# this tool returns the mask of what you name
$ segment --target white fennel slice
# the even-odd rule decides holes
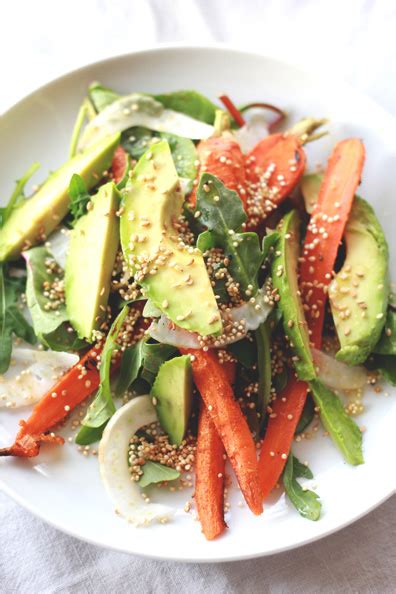
[[[355,390],[363,388],[367,381],[367,372],[363,366],[350,366],[319,350],[312,348],[312,355],[317,368],[319,377],[325,385],[335,390]]]

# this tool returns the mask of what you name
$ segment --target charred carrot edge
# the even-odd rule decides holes
[[[195,474],[196,474],[195,500],[199,517],[204,535],[209,540],[213,540],[222,534],[227,526],[224,520],[224,484],[225,462],[225,452],[223,444],[218,434],[207,409],[202,402],[199,419],[197,442]]]
[[[197,148],[200,164],[197,178],[197,182],[202,171],[209,172],[217,177],[230,189],[236,191],[246,207],[247,194],[246,190],[245,159],[238,142],[231,136],[220,136],[218,137],[211,137],[200,142]],[[190,203],[195,207],[196,201],[196,185],[189,198]]]
[[[245,125],[246,122],[241,113],[232,101],[227,95],[221,95],[220,94],[219,99],[222,103],[236,123],[241,127]]]
[[[305,305],[305,311],[317,312],[313,315],[307,316],[308,327],[311,332],[310,338],[317,349],[321,347],[327,286],[330,282],[340,242],[346,225],[356,189],[361,177],[365,154],[364,147],[360,140],[352,139],[337,143],[329,160],[320,191],[317,204],[309,223],[303,249],[303,258],[300,269],[300,286]],[[273,413],[270,417],[262,445],[259,463],[260,477],[264,499],[279,480],[284,467],[298,421],[301,415],[308,389],[307,384],[293,379],[272,405]]]
[[[311,340],[316,348],[320,348],[328,286],[331,280],[336,257],[353,202],[356,189],[360,182],[365,158],[365,151],[363,143],[357,139],[349,139],[337,143],[329,159],[327,167],[320,189],[317,203],[310,219],[304,244],[300,269],[300,285],[308,324],[311,331]]]
[[[294,377],[282,392],[271,406],[272,410],[269,420],[265,436],[262,444],[259,462],[259,468],[260,482],[264,500],[276,485],[285,465],[296,429],[299,420],[305,403],[308,387],[306,383],[297,381]]]
[[[127,163],[127,155],[122,146],[118,146],[113,156],[111,167],[114,182],[118,183],[122,180],[124,176]]]
[[[211,418],[222,441],[228,457],[236,475],[240,488],[251,511],[257,515],[262,514],[262,500],[258,474],[258,466],[255,445],[246,420],[238,404],[235,400],[233,392],[224,370],[213,353],[199,350],[181,349],[181,353],[193,355],[192,362],[192,367],[194,382],[207,408]]]
[[[99,371],[97,367],[97,360],[103,345],[96,345],[85,354],[76,365],[71,368],[41,399],[35,406],[30,416],[26,421],[22,420],[19,423],[21,427],[12,446],[0,449],[0,456],[36,457],[39,453],[41,442],[51,442],[63,445],[64,439],[52,433],[48,433],[54,426],[65,418],[73,409],[90,395],[98,388],[100,381]],[[148,327],[148,323],[144,318],[140,318],[136,324],[135,337]],[[116,371],[120,364],[120,351],[117,351],[118,355],[112,364],[112,372]]]

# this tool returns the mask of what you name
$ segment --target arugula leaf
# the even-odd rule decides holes
[[[391,309],[388,309],[385,325],[379,341],[375,347],[373,352],[377,354],[386,355],[396,355],[396,312]],[[396,359],[395,364],[396,366]]]
[[[152,95],[155,99],[163,104],[165,108],[171,109],[185,114],[191,117],[209,124],[213,124],[215,119],[216,112],[219,108],[206,97],[194,90],[182,90],[168,93]]]
[[[14,190],[8,202],[7,206],[1,209],[0,216],[0,227],[4,225],[9,218],[14,208],[18,206],[25,198],[24,191],[26,184],[38,169],[41,165],[37,162],[34,162],[29,168],[26,172],[20,179],[16,181],[16,185]]]
[[[239,231],[246,218],[242,203],[237,193],[228,189],[217,177],[205,172],[201,177],[197,193],[197,206],[196,211],[200,212],[200,222],[206,226],[211,234],[211,242],[217,247],[222,248],[230,260],[229,270],[235,281],[239,282],[242,290],[246,291],[249,285],[253,285],[253,293],[258,290],[257,276],[263,260],[263,254],[261,250],[258,235],[253,232],[243,232]],[[209,236],[205,234],[205,242],[208,242]]]
[[[96,111],[99,112],[112,103],[116,100],[120,98],[121,96],[109,88],[104,86],[97,82],[94,82],[89,86],[88,93],[90,99]]]
[[[59,328],[68,318],[65,305],[61,304],[56,310],[52,309],[52,302],[48,297],[44,295],[44,287],[52,284],[59,275],[49,270],[47,265],[49,261],[53,262],[53,257],[44,246],[39,246],[24,252],[24,256],[27,266],[27,275],[26,292],[27,304],[32,318],[34,330],[38,338],[42,341],[45,335],[53,332]]]
[[[296,428],[295,435],[297,435],[301,433],[307,428],[314,418],[315,410],[314,411],[315,406],[311,396],[308,395],[300,418]]]
[[[180,477],[180,472],[163,464],[151,461],[147,461],[142,467],[143,474],[141,476],[138,482],[138,485],[143,488],[155,483],[159,483],[165,481],[171,481],[175,480]]]
[[[36,341],[36,337],[33,330],[23,316],[18,307],[18,299],[24,288],[24,283],[25,279],[16,279],[9,276],[6,270],[5,264],[0,263],[0,375],[6,372],[10,364],[12,349],[12,335],[14,334],[33,345]]]
[[[73,174],[70,181],[69,186],[68,192],[70,199],[70,211],[73,218],[72,225],[74,226],[78,219],[84,215],[87,211],[87,207],[89,200],[90,202],[91,197],[87,190],[86,184],[81,176],[77,174]]]
[[[110,375],[111,361],[114,351],[121,347],[116,342],[122,326],[128,312],[128,307],[125,306],[114,321],[107,336],[101,355],[100,376],[100,387],[94,400],[91,404],[83,421],[83,426],[94,428],[99,428],[104,425],[115,412],[116,409],[112,398],[110,382]]]
[[[364,463],[362,449],[362,435],[360,429],[350,416],[348,416],[339,397],[322,383],[318,378],[309,382],[315,404],[320,408],[320,417],[324,427],[328,431],[334,442],[342,453],[346,461],[353,465],[358,465]]]
[[[313,479],[312,473],[308,467],[303,464],[290,452],[283,474],[283,481],[286,493],[291,502],[300,514],[303,517],[316,522],[320,518],[321,510],[321,503],[317,494],[310,490],[304,490],[296,479],[303,478]]]

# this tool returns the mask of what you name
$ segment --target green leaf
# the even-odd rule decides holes
[[[146,341],[142,340],[134,345],[126,349],[123,354],[121,364],[119,375],[115,391],[117,396],[121,396],[137,378],[143,364],[143,348]]]
[[[385,355],[396,355],[396,312],[391,309],[388,309],[385,326],[379,341],[375,347],[373,352],[378,354]],[[395,364],[396,366],[396,359]]]
[[[308,395],[299,421],[296,428],[295,435],[302,433],[310,424],[314,418],[315,410],[314,411],[315,406],[311,396]]]
[[[211,233],[213,243],[217,247],[222,248],[230,260],[229,270],[235,281],[239,282],[242,290],[246,291],[249,285],[253,285],[253,292],[257,290],[257,275],[263,261],[263,254],[261,250],[258,235],[252,232],[238,232],[246,218],[242,203],[237,193],[226,188],[218,178],[208,173],[204,173],[201,177],[197,193],[197,209],[200,213],[200,222],[204,224]]]
[[[111,89],[102,85],[97,82],[95,82],[90,85],[88,92],[89,97],[96,111],[99,112],[112,103],[116,100],[120,98],[120,95],[115,92]]]
[[[287,461],[283,474],[283,481],[286,493],[291,502],[300,514],[303,517],[316,522],[320,518],[321,510],[321,503],[317,494],[310,490],[304,490],[296,479],[302,477],[311,479],[313,476],[310,470],[304,465],[299,462],[297,458],[290,454]]]
[[[201,94],[193,90],[183,90],[169,93],[153,95],[154,99],[162,103],[166,108],[183,113],[191,117],[209,124],[213,124],[215,119],[216,112],[219,108],[207,98]]]
[[[26,184],[34,174],[40,166],[39,162],[34,162],[29,168],[26,172],[20,179],[16,181],[16,185],[14,191],[11,196],[6,207],[1,210],[0,227],[4,225],[9,218],[12,212],[25,198],[24,191]]]
[[[268,319],[255,331],[255,335],[257,347],[257,356],[259,379],[259,385],[257,405],[257,411],[261,416],[261,424],[264,420],[266,415],[266,410],[270,400],[271,384],[271,361],[270,342],[271,330]]]
[[[276,392],[278,394],[286,387],[288,380],[289,375],[288,371],[286,367],[284,367],[281,372],[275,374],[273,378],[273,385]]]
[[[371,370],[375,370],[379,372],[383,379],[391,384],[391,385],[396,386],[396,358],[391,355],[372,355],[366,363],[366,366]]]
[[[94,427],[82,426],[79,431],[74,441],[79,445],[83,446],[91,444],[97,442],[101,439],[104,429],[107,423],[107,420],[104,424],[98,427]]]
[[[77,351],[87,348],[89,346],[87,342],[79,338],[76,333],[68,323],[64,323],[51,333],[48,333],[40,337],[41,342],[48,348],[52,350],[64,352]]]
[[[144,363],[141,377],[151,385],[153,382],[158,372],[161,365],[166,361],[173,357],[178,355],[178,351],[174,346],[158,343],[145,342],[143,349],[143,355]]]
[[[27,277],[26,292],[27,304],[29,308],[33,323],[34,330],[37,336],[41,337],[46,334],[51,333],[58,329],[68,318],[64,304],[62,304],[55,310],[51,308],[53,301],[44,295],[44,285],[50,285],[61,275],[49,272],[47,263],[54,261],[53,257],[44,246],[38,246],[23,253],[27,264]]]
[[[100,376],[100,387],[94,400],[91,404],[83,421],[83,425],[90,427],[97,428],[103,425],[114,413],[116,409],[112,398],[110,382],[110,373],[111,361],[114,351],[120,348],[116,341],[128,312],[128,307],[125,306],[114,321],[107,336],[101,355]]]
[[[264,236],[262,245],[263,255],[263,261],[270,257],[273,251],[273,249],[276,245],[278,241],[280,236],[279,232],[274,230]]]
[[[165,481],[173,481],[180,477],[180,473],[176,470],[159,463],[150,461],[147,461],[142,467],[143,474],[141,476],[138,482],[139,486],[143,488],[155,483],[159,483]]]
[[[338,396],[328,388],[319,380],[316,379],[309,382],[315,403],[320,408],[320,417],[324,427],[329,433],[335,445],[339,448],[347,462],[353,465],[364,464],[362,449],[362,435],[358,426],[345,411],[342,403]]]
[[[121,144],[125,151],[134,159],[139,160],[142,155],[147,151],[157,133],[147,128],[137,126],[128,129],[123,132],[121,136]]]
[[[228,345],[227,349],[245,368],[250,369],[257,363],[257,350],[255,342],[246,338],[243,339],[229,345]]]
[[[87,190],[87,188],[83,179],[79,174],[73,174],[70,181],[68,191],[70,199],[70,211],[73,218],[72,225],[76,223],[79,218],[86,214],[88,202],[90,201],[91,197]]]

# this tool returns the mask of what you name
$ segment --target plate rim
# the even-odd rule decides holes
[[[81,66],[65,72],[59,76],[52,78],[45,83],[33,88],[30,92],[8,106],[0,115],[0,120],[6,119],[13,111],[32,99],[37,94],[45,91],[51,87],[67,80],[95,66],[107,66],[114,62],[143,55],[156,54],[174,50],[183,51],[195,50],[214,51],[235,53],[253,58],[263,58],[283,66],[290,67],[304,74],[333,83],[340,89],[344,88],[348,93],[352,93],[374,108],[396,129],[396,117],[371,97],[333,74],[323,76],[320,72],[307,68],[299,63],[292,60],[284,60],[275,55],[231,44],[218,42],[204,43],[194,43],[174,42],[172,43],[160,43],[131,51],[118,53],[103,59],[88,61]],[[214,563],[240,561],[273,555],[299,548],[320,540],[348,527],[374,510],[381,505],[396,493],[396,486],[386,489],[380,498],[374,502],[367,508],[359,512],[337,525],[309,538],[305,538],[303,542],[296,542],[289,545],[279,546],[270,551],[260,551],[256,553],[219,555],[208,557],[197,557],[182,558],[129,550],[124,547],[100,543],[94,539],[67,528],[56,521],[47,518],[41,510],[31,503],[0,479],[0,490],[12,499],[19,505],[52,527],[68,535],[90,544],[111,550],[139,556],[148,559],[189,563]]]

